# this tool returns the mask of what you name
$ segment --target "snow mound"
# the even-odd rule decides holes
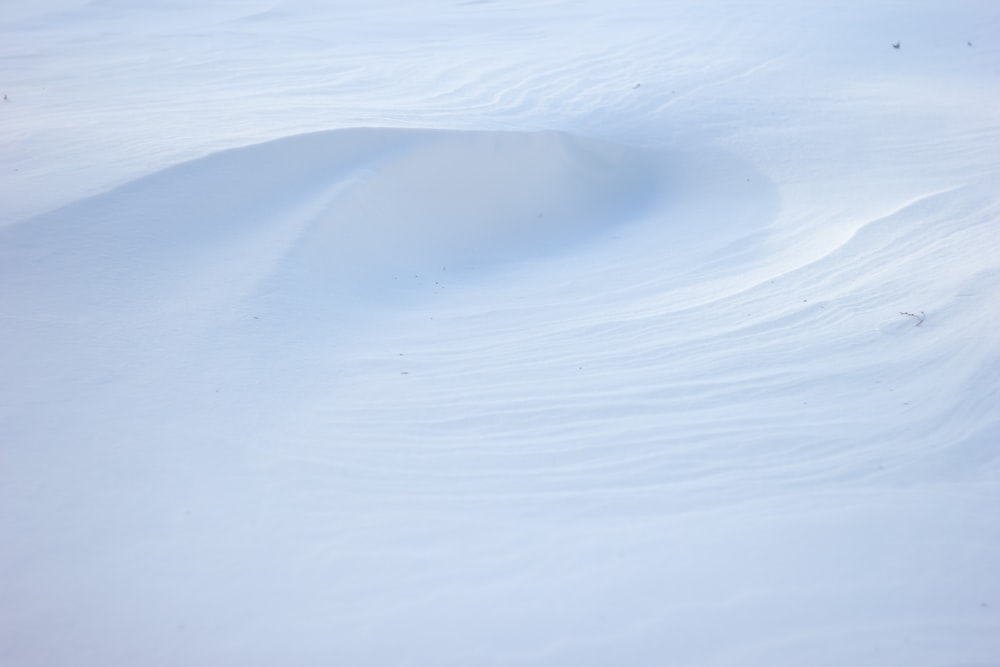
[[[16,291],[62,312],[115,304],[130,309],[163,299],[190,299],[185,282],[194,290],[225,290],[227,296],[259,289],[295,289],[297,296],[350,299],[385,297],[403,276],[445,269],[455,272],[526,259],[568,248],[632,218],[656,197],[659,173],[650,153],[558,132],[465,132],[424,130],[350,129],[301,135],[214,154],[155,174],[5,230],[4,266],[10,280],[31,281],[33,289]],[[50,279],[55,276],[72,276],[72,286]]]

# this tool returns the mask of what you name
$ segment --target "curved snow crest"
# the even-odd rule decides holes
[[[38,319],[103,318],[117,313],[198,312],[211,319],[230,311],[335,313],[358,306],[390,305],[431,289],[474,284],[479,278],[524,263],[571,257],[622,239],[630,239],[626,254],[653,252],[664,265],[699,262],[699,250],[728,248],[726,262],[749,247],[745,242],[774,218],[777,199],[772,183],[734,156],[704,146],[657,152],[554,131],[515,132],[358,128],[297,135],[211,155],[158,172],[92,198],[0,230],[0,280],[15,287],[0,297],[5,315]]]
[[[558,132],[473,132],[360,128],[293,136],[258,145],[218,153],[157,173],[5,230],[5,273],[31,283],[34,300],[40,288],[58,309],[117,304],[128,307],[156,297],[183,298],[186,283],[193,292],[209,290],[220,296],[257,289],[318,289],[327,297],[380,297],[402,276],[428,271],[474,269],[559,252],[633,218],[656,197],[660,178],[653,156],[643,151]],[[57,279],[72,275],[71,286]]]

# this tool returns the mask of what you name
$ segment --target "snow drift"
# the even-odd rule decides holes
[[[1000,309],[998,18],[975,0],[942,3],[648,2],[257,2],[10,0],[1,9],[0,414],[0,664],[21,667],[132,665],[615,665],[952,667],[996,664],[1000,479]]]
[[[15,295],[32,301],[26,308],[41,308],[48,298],[53,308],[88,310],[109,302],[123,308],[143,307],[151,289],[162,298],[165,291],[210,274],[203,289],[261,289],[272,283],[298,281],[297,289],[314,289],[326,300],[385,295],[400,278],[447,268],[455,272],[526,259],[573,246],[632,218],[651,203],[663,178],[651,156],[640,151],[555,132],[458,132],[358,129],[304,135],[217,154],[158,173],[4,231],[3,278],[22,287]],[[212,273],[215,266],[229,275]]]

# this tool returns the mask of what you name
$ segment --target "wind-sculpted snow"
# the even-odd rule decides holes
[[[301,0],[232,3],[15,0],[1,5],[0,260],[0,664],[21,667],[232,665],[418,665],[981,666],[997,664],[1000,593],[1000,381],[1000,149],[997,22],[982,3],[633,2],[325,2]]]
[[[304,135],[220,153],[174,167],[2,231],[5,277],[26,287],[11,297],[24,299],[24,313],[46,317],[46,310],[87,311],[98,307],[138,311],[174,303],[207,302],[221,307],[269,290],[284,290],[292,300],[345,307],[359,300],[369,306],[408,293],[415,279],[450,271],[449,279],[570,252],[584,245],[599,243],[650,216],[657,218],[665,253],[698,237],[714,246],[758,232],[774,212],[774,195],[765,178],[735,158],[716,151],[654,152],[553,132],[455,132],[418,130],[354,129]],[[740,206],[738,225],[718,226],[726,211]]]

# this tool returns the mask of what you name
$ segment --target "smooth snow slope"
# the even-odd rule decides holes
[[[0,665],[881,665],[1000,666],[1000,81],[1000,13],[990,2],[442,2],[388,3],[11,0],[0,7],[0,195]]]

